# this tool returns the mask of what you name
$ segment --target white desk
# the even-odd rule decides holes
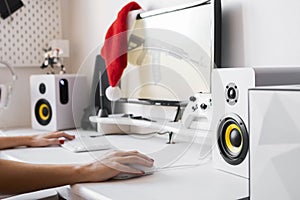
[[[153,175],[145,177],[123,181],[113,181],[102,183],[76,184],[72,187],[72,191],[77,194],[92,200],[93,199],[134,200],[161,200],[159,199],[165,200],[169,199],[178,200],[186,199],[191,200],[208,199],[229,200],[246,197],[247,189],[247,181],[236,176],[234,176],[212,169],[212,166],[208,164],[203,166],[159,172]]]
[[[115,147],[127,150],[132,149],[136,149],[151,156],[155,159],[155,165],[159,167],[170,165],[177,166],[181,165],[181,167],[167,169],[157,172],[152,175],[128,180],[118,181],[114,180],[100,183],[91,183],[77,184],[71,187],[72,192],[81,196],[85,199],[98,199],[129,200],[142,199],[148,200],[171,199],[187,199],[191,200],[195,199],[236,199],[243,198],[248,196],[248,181],[243,178],[225,173],[214,169],[210,162],[211,158],[209,153],[209,149],[194,143],[189,143],[180,142],[169,145],[165,144],[166,138],[156,137],[141,138],[134,136],[109,136],[107,137]],[[106,151],[101,151],[90,153],[72,153],[60,147],[49,147],[45,148],[20,148],[1,151],[1,157],[25,162],[36,163],[66,164],[71,163],[81,163],[90,162],[102,155]],[[37,132],[30,130],[19,130],[15,131],[8,131],[3,134],[8,135],[19,135],[22,131],[26,134],[31,134]],[[194,165],[199,162],[200,151],[202,156],[207,155],[203,161],[206,164],[190,167],[186,165]]]

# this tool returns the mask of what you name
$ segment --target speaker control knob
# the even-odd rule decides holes
[[[200,106],[201,109],[206,110],[208,106],[204,103],[203,102]]]

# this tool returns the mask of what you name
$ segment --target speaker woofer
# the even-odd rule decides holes
[[[49,124],[51,120],[52,116],[52,111],[51,106],[48,101],[44,99],[41,99],[36,103],[35,108],[35,114],[36,120],[40,123],[38,124],[44,125],[44,126]]]
[[[228,115],[221,119],[218,128],[217,132],[218,144],[219,149],[222,156],[226,162],[232,165],[237,165],[241,163],[245,158],[247,154],[249,145],[249,138],[248,133],[246,127],[244,123],[240,117],[234,114],[230,114],[232,115]]]

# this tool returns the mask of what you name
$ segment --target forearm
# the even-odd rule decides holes
[[[0,137],[0,149],[13,148],[13,147],[22,146],[29,146],[31,142],[31,137],[29,136],[15,136],[11,137]]]
[[[104,156],[99,160],[89,164],[81,165],[45,165],[31,164],[12,161],[4,160],[0,160],[0,193],[7,194],[14,194],[54,187],[84,182],[96,182],[108,180],[122,172],[137,174],[143,174],[143,171],[130,167],[127,164],[133,163],[149,167],[153,166],[153,159],[150,158],[136,151],[130,151],[126,152],[122,151],[113,151]]]
[[[47,188],[55,187],[64,185],[73,184],[79,182],[84,182],[86,176],[84,168],[82,166],[70,165],[43,165],[29,164],[12,161],[0,160],[0,175],[1,179],[0,184],[0,193],[9,194],[14,194],[32,191]]]

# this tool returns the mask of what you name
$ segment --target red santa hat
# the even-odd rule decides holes
[[[127,22],[127,16],[130,11],[135,10],[141,9],[141,6],[135,2],[130,2],[121,9],[118,14],[117,18],[110,27],[107,32],[105,38],[105,42],[101,50],[101,54],[105,61],[106,65],[107,73],[110,85],[106,90],[106,94],[107,98],[113,101],[120,99],[121,95],[121,91],[118,85],[123,72],[127,65],[127,29],[128,31]]]

